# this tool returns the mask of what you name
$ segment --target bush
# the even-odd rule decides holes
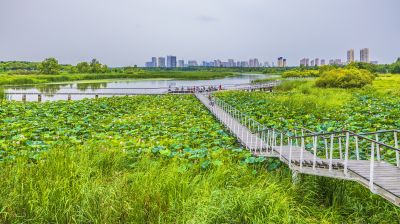
[[[296,77],[318,77],[319,75],[319,71],[317,70],[306,70],[302,71],[298,70],[291,70],[283,73],[282,76],[283,78]]]
[[[366,85],[371,84],[375,77],[372,73],[367,70],[359,69],[351,68],[353,69],[336,69],[324,72],[316,81],[316,86],[326,88],[360,88]]]

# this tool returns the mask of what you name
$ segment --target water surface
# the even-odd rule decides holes
[[[101,98],[118,94],[122,95],[141,94],[162,94],[167,93],[169,89],[173,90],[177,89],[197,87],[220,86],[220,85],[225,89],[233,88],[236,86],[240,86],[249,85],[252,80],[267,78],[274,75],[256,74],[242,74],[237,76],[218,79],[202,80],[190,80],[156,79],[126,79],[104,80],[97,80],[81,81],[62,83],[55,83],[34,85],[6,86],[5,91],[7,99],[21,101],[24,94],[26,97],[26,101],[37,101],[40,93],[43,101],[67,100],[69,94],[73,101],[85,98],[94,98],[97,93]]]

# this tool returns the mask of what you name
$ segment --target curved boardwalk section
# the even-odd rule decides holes
[[[237,138],[239,142],[256,156],[277,157],[283,162],[288,165],[294,174],[299,173],[342,179],[357,181],[367,188],[398,206],[400,206],[400,162],[398,145],[397,140],[397,130],[392,131],[394,135],[395,146],[394,147],[370,138],[348,131],[325,133],[315,133],[311,132],[306,134],[302,131],[300,136],[289,132],[280,132],[274,129],[270,129],[260,124],[230,105],[222,101],[200,93],[195,93],[195,95],[226,128]],[[396,151],[396,160],[397,166],[382,160],[380,153],[382,148]],[[360,159],[360,151],[369,152],[369,158]],[[307,141],[311,142],[312,148],[307,147]],[[317,144],[324,141],[324,147]],[[355,150],[351,150],[352,146],[355,146]]]

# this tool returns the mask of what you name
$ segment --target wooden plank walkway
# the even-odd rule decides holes
[[[242,145],[251,151],[255,156],[278,157],[283,162],[289,165],[293,172],[298,173],[350,180],[356,181],[366,187],[371,189],[372,192],[381,196],[400,207],[400,168],[388,163],[384,161],[375,161],[373,167],[370,160],[347,160],[347,172],[345,172],[345,160],[333,159],[332,160],[314,157],[314,154],[298,146],[278,145],[271,143],[265,141],[266,137],[260,138],[259,134],[253,133],[244,125],[234,118],[222,108],[216,104],[212,106],[208,97],[199,93],[194,94],[211,112],[238,140]],[[371,166],[373,169],[373,186],[370,185]]]

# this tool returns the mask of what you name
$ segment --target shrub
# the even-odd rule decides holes
[[[373,74],[367,70],[359,69],[351,68],[353,69],[336,69],[324,72],[316,81],[316,86],[326,88],[360,88],[366,85],[371,84],[374,78],[375,78]]]
[[[306,70],[302,71],[298,70],[291,70],[283,73],[282,76],[283,78],[296,77],[318,77],[319,75],[319,71],[317,70]]]

